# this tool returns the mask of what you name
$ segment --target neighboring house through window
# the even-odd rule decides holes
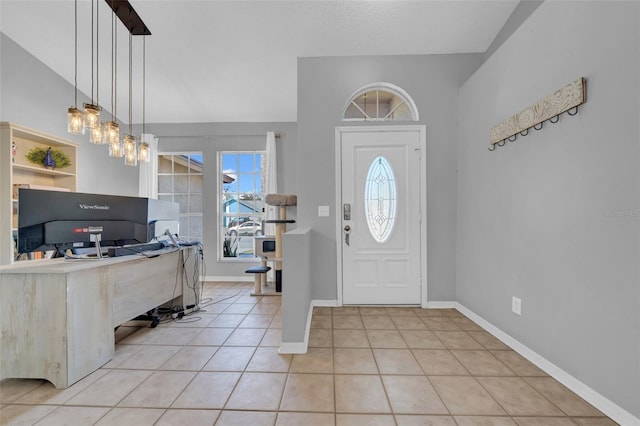
[[[263,234],[263,222],[264,218],[263,199],[264,167],[265,155],[264,151],[252,151],[232,152],[227,151],[219,153],[219,168],[220,172],[219,201],[220,208],[219,223],[220,259],[243,258],[254,258],[254,238]]]

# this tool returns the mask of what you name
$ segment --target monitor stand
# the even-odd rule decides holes
[[[96,258],[98,259],[102,259],[103,257],[101,249],[100,240],[101,242],[101,236],[100,232],[95,234],[91,234],[90,236],[90,240],[91,242],[95,242],[96,254]]]
[[[169,229],[166,229],[165,234],[166,235],[170,238],[171,241],[173,246],[175,247],[179,247],[179,245],[175,238]]]

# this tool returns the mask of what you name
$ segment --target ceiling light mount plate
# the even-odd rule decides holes
[[[110,7],[129,31],[133,35],[151,35],[151,33],[128,0],[105,0]]]

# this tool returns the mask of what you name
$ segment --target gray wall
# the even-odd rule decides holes
[[[639,150],[640,2],[544,2],[530,17],[460,89],[458,165],[458,242],[456,298],[459,302],[629,412],[640,418],[640,257]],[[492,152],[487,151],[489,128],[581,76],[587,77],[587,102],[575,117],[562,116],[558,124],[550,124]],[[522,317],[511,313],[511,296],[522,298]]]
[[[298,228],[283,234],[282,307],[283,316],[282,333],[282,342],[300,344],[305,341],[307,322],[311,300],[311,284],[310,267],[311,261],[310,257],[312,236],[312,230]]]
[[[218,261],[217,189],[219,184],[217,165],[217,155],[219,151],[264,150],[266,145],[266,132],[271,131],[280,133],[281,137],[276,142],[278,173],[278,193],[297,193],[296,176],[297,172],[296,155],[297,144],[296,123],[182,123],[180,124],[147,124],[146,131],[159,137],[159,152],[174,152],[199,151],[203,153],[204,168],[203,221],[205,262],[207,266],[206,275],[210,277],[246,277],[251,281],[253,276],[247,276],[244,272],[248,265],[256,265],[255,261],[250,262],[230,261]],[[287,218],[296,219],[296,207],[288,207]],[[296,225],[290,225],[287,229],[294,229]]]
[[[481,62],[482,54],[458,55],[352,57],[303,58],[298,60],[298,138],[300,142],[297,150],[299,203],[298,216],[300,226],[312,228],[311,259],[312,299],[336,300],[335,181],[335,127],[347,124],[340,121],[343,108],[349,97],[360,87],[373,82],[389,82],[402,88],[415,100],[420,116],[420,124],[426,125],[427,152],[426,157],[427,172],[428,296],[429,301],[455,301],[456,170],[456,150],[457,100],[458,88]],[[318,205],[329,205],[330,217],[317,217]]]
[[[500,30],[491,44],[484,54],[484,60],[486,61],[520,26],[524,22],[528,19],[531,14],[542,4],[544,0],[520,0],[520,1],[501,30]]]
[[[124,160],[109,157],[107,145],[90,144],[88,134],[79,136],[66,133],[67,110],[74,103],[74,87],[4,34],[0,32],[0,121],[8,121],[50,134],[78,144],[77,171],[77,192],[84,192],[134,196],[138,195],[138,167],[124,166]],[[78,96],[78,107],[81,108],[82,103],[90,100],[79,91]],[[104,116],[110,116],[109,111],[103,111]]]
[[[0,32],[0,121],[9,121],[51,134],[78,144],[78,162],[77,191],[84,192],[138,196],[138,167],[125,166],[123,159],[115,159],[108,156],[108,147],[91,144],[87,135],[82,136],[72,135],[66,132],[66,109],[74,103],[74,87],[4,34]],[[246,263],[217,263],[216,192],[217,179],[216,164],[216,154],[218,150],[264,149],[267,130],[281,132],[282,137],[278,142],[279,191],[295,193],[296,175],[296,123],[260,123],[206,124],[198,123],[193,124],[149,124],[145,130],[149,133],[189,137],[160,138],[160,148],[166,151],[202,151],[205,155],[205,178],[211,191],[205,194],[204,243],[208,275],[223,276],[245,276]],[[78,92],[78,106],[89,99],[83,93]],[[294,219],[296,214],[295,208],[290,208],[288,214]],[[134,126],[134,135],[141,131],[140,126]],[[209,135],[227,135],[213,138]],[[109,111],[102,111],[105,115],[110,116]],[[256,134],[264,136],[241,136]]]

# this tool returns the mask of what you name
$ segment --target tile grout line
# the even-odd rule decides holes
[[[361,317],[361,320],[365,329],[365,334],[369,342],[369,349],[371,353],[378,372],[378,377],[386,398],[389,407],[390,413],[392,417],[395,424],[397,425],[396,416],[393,406],[391,402],[391,398],[389,396],[387,388],[384,383],[384,381],[382,377],[382,373],[377,359],[373,350],[372,344],[363,321]]]
[[[117,371],[146,371],[150,372],[148,376],[131,390],[112,406],[74,405],[65,403],[76,397],[77,394],[71,396],[63,402],[59,404],[46,404],[48,403],[32,404],[18,403],[16,401],[44,386],[45,382],[28,391],[23,395],[16,397],[14,401],[1,405],[4,410],[8,405],[39,406],[55,407],[54,409],[36,421],[40,421],[62,408],[67,407],[87,407],[108,409],[97,421],[99,421],[113,411],[114,408],[133,409],[158,409],[163,411],[157,421],[158,421],[171,409],[171,405],[176,401],[193,382],[198,375],[205,372],[203,369],[215,356],[221,347],[233,348],[237,346],[224,346],[233,334],[240,329],[256,329],[253,327],[241,327],[241,325],[258,305],[259,301],[255,303],[250,303],[254,306],[247,313],[241,314],[227,314],[230,315],[242,315],[243,319],[236,323],[235,327],[222,327],[233,330],[222,341],[219,345],[191,345],[190,343],[199,335],[207,329],[215,329],[216,327],[199,327],[183,327],[186,328],[202,328],[192,339],[181,345],[162,344],[157,342],[149,343],[117,343],[123,345],[140,346],[140,348],[119,362],[115,367],[109,368],[101,368],[108,371],[102,376],[97,378],[85,387],[89,387],[108,374]],[[495,416],[513,419],[515,416],[510,414],[501,403],[497,401],[494,397],[482,383],[477,379],[485,377],[509,378],[518,379],[534,392],[534,394],[551,404],[551,406],[557,408],[562,415],[555,415],[550,417],[567,418],[574,422],[574,418],[584,417],[591,418],[608,418],[604,414],[597,416],[571,416],[551,399],[544,394],[529,382],[526,378],[531,377],[539,377],[535,375],[522,375],[505,363],[502,359],[497,357],[493,352],[498,350],[514,352],[512,348],[507,347],[506,349],[490,349],[491,342],[482,343],[478,338],[482,337],[477,332],[475,336],[472,331],[482,332],[482,329],[478,330],[465,329],[458,322],[452,321],[452,318],[461,318],[456,316],[448,315],[437,316],[433,315],[424,316],[416,315],[427,327],[427,331],[431,332],[435,337],[435,341],[439,342],[445,348],[440,350],[445,351],[462,366],[463,369],[469,374],[464,377],[472,377],[480,386],[504,411],[507,415]],[[446,332],[449,330],[433,330],[424,320],[424,318],[440,318],[448,320],[452,322],[458,327],[461,332],[479,345],[481,349],[473,349],[469,348],[455,349],[456,352],[475,351],[481,351],[489,355],[514,375],[506,375],[502,374],[490,375],[474,375],[465,364],[460,361],[460,359],[453,350],[448,347],[452,344],[446,345],[434,331]],[[192,372],[193,376],[167,407],[120,407],[119,405],[129,396],[140,389],[155,373],[174,372]],[[225,409],[228,403],[243,377],[248,373],[252,373],[246,369],[248,369],[257,352],[265,338],[268,331],[272,329],[271,326],[276,320],[276,316],[281,315],[281,302],[279,308],[269,314],[257,313],[252,315],[268,315],[272,317],[267,328],[256,328],[262,330],[263,334],[257,343],[247,346],[252,348],[252,353],[242,369],[236,382],[222,405],[221,409],[214,409],[219,412],[215,420],[219,420],[224,411],[252,412],[250,411],[274,413],[276,422],[280,412],[287,412],[292,411],[281,411],[282,404],[284,400],[284,394],[292,372],[293,364],[293,355],[289,362],[286,373],[286,376],[279,399],[278,406],[275,410],[258,410],[246,408],[236,409]],[[198,370],[161,370],[162,367],[181,351],[188,347],[204,347],[206,346],[216,348],[209,358],[202,363]],[[120,368],[121,365],[146,348],[152,348],[156,346],[179,346],[180,349],[159,365],[153,369],[135,368]],[[371,339],[364,321],[363,311],[358,308],[357,315],[362,326],[362,330],[368,344],[367,348],[373,356],[373,360],[377,370],[377,375],[382,385],[387,401],[389,405],[390,413],[343,413],[346,414],[352,414],[391,415],[395,424],[397,424],[397,415],[414,415],[409,413],[395,413],[389,397],[388,391],[382,380],[382,373],[372,345]],[[349,373],[336,373],[336,366],[334,333],[336,329],[334,329],[335,323],[334,318],[344,315],[355,315],[353,312],[347,311],[334,315],[333,307],[330,316],[331,321],[330,338],[331,361],[333,384],[333,418],[336,425],[338,420],[336,390],[337,392],[336,380],[336,376]],[[398,324],[392,319],[403,315],[392,315],[388,312],[384,316],[390,319],[394,326],[393,331],[399,335],[409,351],[413,360],[417,363],[422,372],[421,376],[425,377],[447,410],[449,416],[455,424],[459,424],[449,408],[444,402],[440,394],[431,381],[431,376],[428,376],[421,363],[417,361],[416,352],[419,348],[414,348],[410,347],[406,337],[402,333],[403,329],[398,328]],[[219,313],[215,313],[212,322],[231,306],[236,303],[239,304],[246,304],[242,298],[246,296],[246,292],[250,290],[244,290],[237,292],[233,298],[233,302]],[[213,410],[212,408],[206,408],[187,407],[183,408],[177,408],[174,410],[198,410],[202,409]],[[549,417],[549,415],[539,414],[524,416],[539,418]],[[257,371],[254,373],[282,373],[282,371]],[[315,411],[294,411],[294,413],[316,413]],[[182,327],[172,327],[168,326],[164,329],[179,329]],[[480,417],[495,417],[488,415],[476,415]],[[404,374],[390,374],[398,376],[407,376]],[[438,328],[447,326],[442,323]],[[127,339],[130,335],[123,337],[123,340]],[[399,348],[391,348],[388,350],[395,350]],[[307,374],[321,374],[319,373],[304,373]],[[267,370],[274,370],[270,366]],[[543,377],[549,378],[551,376],[545,375]],[[459,415],[462,416],[468,416],[472,414]],[[317,413],[324,413],[319,410]],[[463,316],[461,319],[467,318]]]

